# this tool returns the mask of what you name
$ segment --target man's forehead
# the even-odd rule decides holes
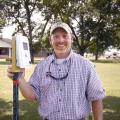
[[[57,32],[63,32],[67,34],[67,31],[64,29],[60,27],[59,27],[55,29],[54,29],[52,33],[53,34]]]
[[[50,33],[50,35],[53,34],[53,31],[58,28],[62,28],[63,29],[68,33],[72,33],[72,31],[69,25],[63,22],[58,22],[54,24],[51,26]]]

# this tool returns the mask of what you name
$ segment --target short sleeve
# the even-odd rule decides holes
[[[86,94],[89,101],[92,101],[102,99],[105,97],[105,90],[103,89],[102,82],[99,77],[96,71],[94,66],[92,64],[89,69],[88,67],[88,74],[87,83]]]

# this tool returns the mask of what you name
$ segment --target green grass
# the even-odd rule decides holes
[[[10,64],[10,61],[0,61],[0,65],[6,65]]]
[[[120,63],[115,63],[117,64],[111,63],[96,63],[96,68],[103,82],[104,87],[106,91],[106,95],[107,95],[103,102],[104,104],[104,120],[120,120]]]
[[[104,105],[104,120],[119,120],[120,118],[120,63],[113,63],[99,62],[95,62],[96,68],[103,82],[104,87],[106,91],[107,96],[106,97],[103,101]],[[12,81],[7,78],[6,73],[7,75],[6,70],[8,65],[4,64],[0,64],[0,120],[12,120]],[[20,93],[19,104],[20,104],[19,109],[19,119],[22,120],[40,120],[37,110],[37,103],[32,103],[24,99]],[[35,65],[34,64],[31,68],[26,70],[26,79],[30,79],[29,78],[34,69]]]

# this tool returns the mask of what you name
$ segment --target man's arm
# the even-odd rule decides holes
[[[34,93],[33,92],[31,87],[28,82],[26,82],[24,78],[20,78],[19,81],[19,87],[22,94],[25,98],[31,101],[35,100],[36,98]]]
[[[102,100],[94,100],[96,101],[92,101],[92,108],[93,116],[94,120],[103,120],[103,107]]]

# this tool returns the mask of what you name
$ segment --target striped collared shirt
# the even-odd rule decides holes
[[[37,65],[31,77],[29,82],[36,96],[36,98],[39,102],[39,106],[38,110],[40,115],[44,118],[46,118],[50,120],[76,120],[86,117],[84,116],[88,116],[91,111],[91,101],[92,101],[105,98],[105,93],[100,79],[95,69],[93,64],[88,60],[77,54],[71,51],[70,55],[60,64],[57,64],[57,61],[54,55],[51,55]],[[54,78],[50,77],[51,74]]]

